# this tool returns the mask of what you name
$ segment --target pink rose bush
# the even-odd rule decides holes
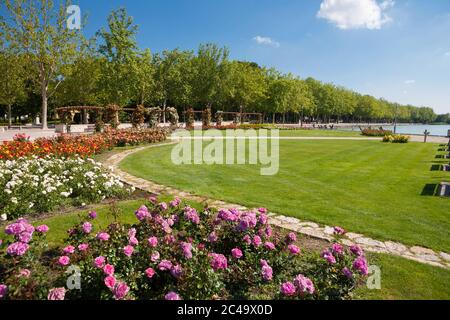
[[[48,262],[44,263],[38,259],[48,250],[46,236],[49,231],[49,227],[45,225],[34,226],[25,219],[21,218],[5,226],[4,231],[7,237],[0,241],[0,299],[17,299],[32,298],[46,300],[52,285],[53,279],[48,274]]]
[[[103,229],[96,229],[92,212],[77,225],[70,229],[65,243],[52,258],[36,249],[49,231],[45,228],[35,228],[25,220],[20,220],[6,227],[6,232],[10,238],[0,245],[0,262],[21,267],[12,274],[0,268],[0,299],[13,299],[28,298],[57,300],[68,299],[122,300],[143,299],[179,300],[188,299],[349,299],[351,292],[367,274],[368,264],[363,251],[358,247],[345,248],[337,241],[321,253],[310,252],[298,245],[296,233],[283,234],[269,226],[267,212],[264,208],[246,211],[223,209],[217,212],[207,208],[187,206],[180,198],[167,202],[158,202],[158,198],[153,198],[135,212],[136,221],[132,226],[116,222]],[[68,267],[73,265],[80,268],[82,290],[65,289]],[[19,276],[24,268],[30,271],[26,276]],[[27,265],[32,257],[35,264]]]

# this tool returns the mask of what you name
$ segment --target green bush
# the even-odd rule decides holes
[[[362,135],[367,136],[379,137],[383,137],[388,135],[392,135],[393,133],[393,132],[389,130],[375,129],[368,128],[363,130],[362,131]]]
[[[408,143],[410,138],[409,136],[401,135],[385,135],[383,138],[383,142],[392,143]]]

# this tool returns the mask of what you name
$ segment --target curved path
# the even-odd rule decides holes
[[[436,252],[430,249],[417,246],[409,247],[401,243],[390,241],[380,241],[370,238],[358,233],[348,232],[342,243],[349,246],[356,244],[360,246],[365,250],[371,252],[391,254],[426,264],[440,267],[450,269],[450,253]],[[177,142],[170,142],[161,144],[140,147],[122,152],[111,156],[103,162],[104,165],[111,167],[117,175],[119,175],[124,182],[138,189],[154,194],[166,194],[202,203],[215,208],[236,208],[240,210],[244,210],[249,209],[241,205],[229,203],[223,201],[211,199],[206,197],[195,195],[149,181],[132,175],[119,169],[119,164],[125,157],[148,148],[155,148],[167,145],[175,144]],[[329,241],[332,241],[333,228],[329,226],[321,226],[317,223],[305,221],[292,217],[285,216],[274,213],[270,213],[270,223],[275,226],[300,233],[311,237]]]

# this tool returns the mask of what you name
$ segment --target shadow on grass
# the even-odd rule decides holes
[[[442,166],[441,164],[433,164],[430,169],[430,171],[440,171]]]
[[[421,196],[433,196],[437,195],[438,190],[439,188],[439,184],[426,184],[422,191]]]

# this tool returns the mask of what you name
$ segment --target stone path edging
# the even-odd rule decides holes
[[[385,253],[402,257],[407,259],[434,266],[450,269],[450,254],[443,252],[438,253],[430,249],[422,247],[416,246],[409,247],[398,242],[388,241],[379,241],[357,233],[348,232],[342,242],[346,245],[350,246],[356,243],[366,251],[378,253]],[[192,194],[136,177],[119,169],[119,164],[125,157],[145,149],[171,145],[178,142],[170,142],[161,144],[146,146],[124,151],[111,156],[102,163],[105,166],[111,167],[115,174],[119,175],[124,182],[138,189],[155,194],[166,194],[198,202],[205,203],[214,208],[236,208],[240,210],[244,210],[249,209],[243,206]],[[302,221],[297,218],[270,213],[270,223],[275,226],[300,233],[311,237],[329,241],[332,241],[333,229],[331,226],[321,226],[315,222]]]

